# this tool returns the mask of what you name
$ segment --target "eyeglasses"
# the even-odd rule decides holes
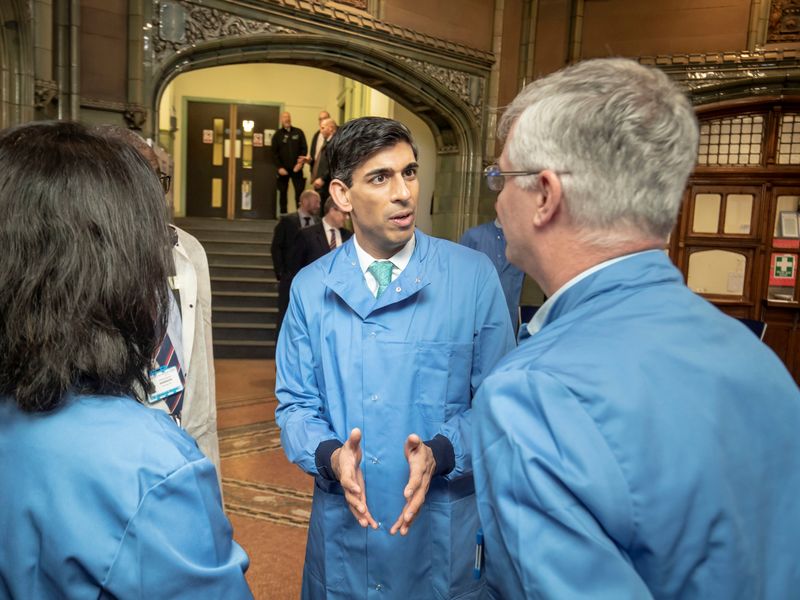
[[[167,174],[163,173],[159,173],[158,176],[163,188],[165,194],[169,192],[171,185],[171,176]]]
[[[505,183],[506,177],[525,176],[539,175],[542,171],[501,171],[497,163],[486,167],[483,173],[487,183],[488,188],[492,191],[499,192],[503,190]],[[568,171],[555,172],[560,175],[570,174]]]

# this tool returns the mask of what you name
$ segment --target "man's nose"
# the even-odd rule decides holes
[[[392,192],[393,192],[392,197],[393,201],[408,201],[411,197],[411,191],[408,185],[408,183],[402,175],[396,175]]]

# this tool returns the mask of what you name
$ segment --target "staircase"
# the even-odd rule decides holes
[[[174,224],[190,233],[200,241],[207,254],[211,279],[213,344],[215,358],[274,358],[278,294],[270,252],[270,246],[276,221],[252,220],[235,220],[189,217],[176,219]]]

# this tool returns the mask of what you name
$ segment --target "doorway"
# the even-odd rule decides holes
[[[192,100],[186,99],[186,152],[185,171],[186,215],[194,217],[214,217],[232,219],[273,219],[276,213],[276,188],[277,170],[271,153],[271,138],[279,123],[280,106]]]

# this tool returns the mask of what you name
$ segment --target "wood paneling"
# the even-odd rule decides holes
[[[498,106],[505,106],[513,100],[519,90],[517,89],[519,65],[519,57],[521,41],[521,28],[523,24],[523,8],[521,0],[504,0],[502,48],[502,59],[500,65],[500,71],[498,95]]]
[[[455,42],[484,51],[491,51],[494,13],[494,2],[485,0],[454,0],[442,1],[420,0],[386,0],[384,6],[382,20],[392,24],[412,29],[435,37]]]
[[[80,93],[84,97],[119,102],[127,102],[127,2],[123,0],[84,0],[81,4],[80,66],[81,70]]]
[[[538,9],[538,16],[536,29],[534,75],[537,78],[560,69],[567,64],[571,13],[571,0],[541,0]]]
[[[606,0],[598,1],[586,0],[583,26],[582,57],[587,58],[614,56],[625,56],[629,57],[741,50],[746,49],[750,6],[749,0],[663,0],[656,2],[632,2],[628,0]]]

